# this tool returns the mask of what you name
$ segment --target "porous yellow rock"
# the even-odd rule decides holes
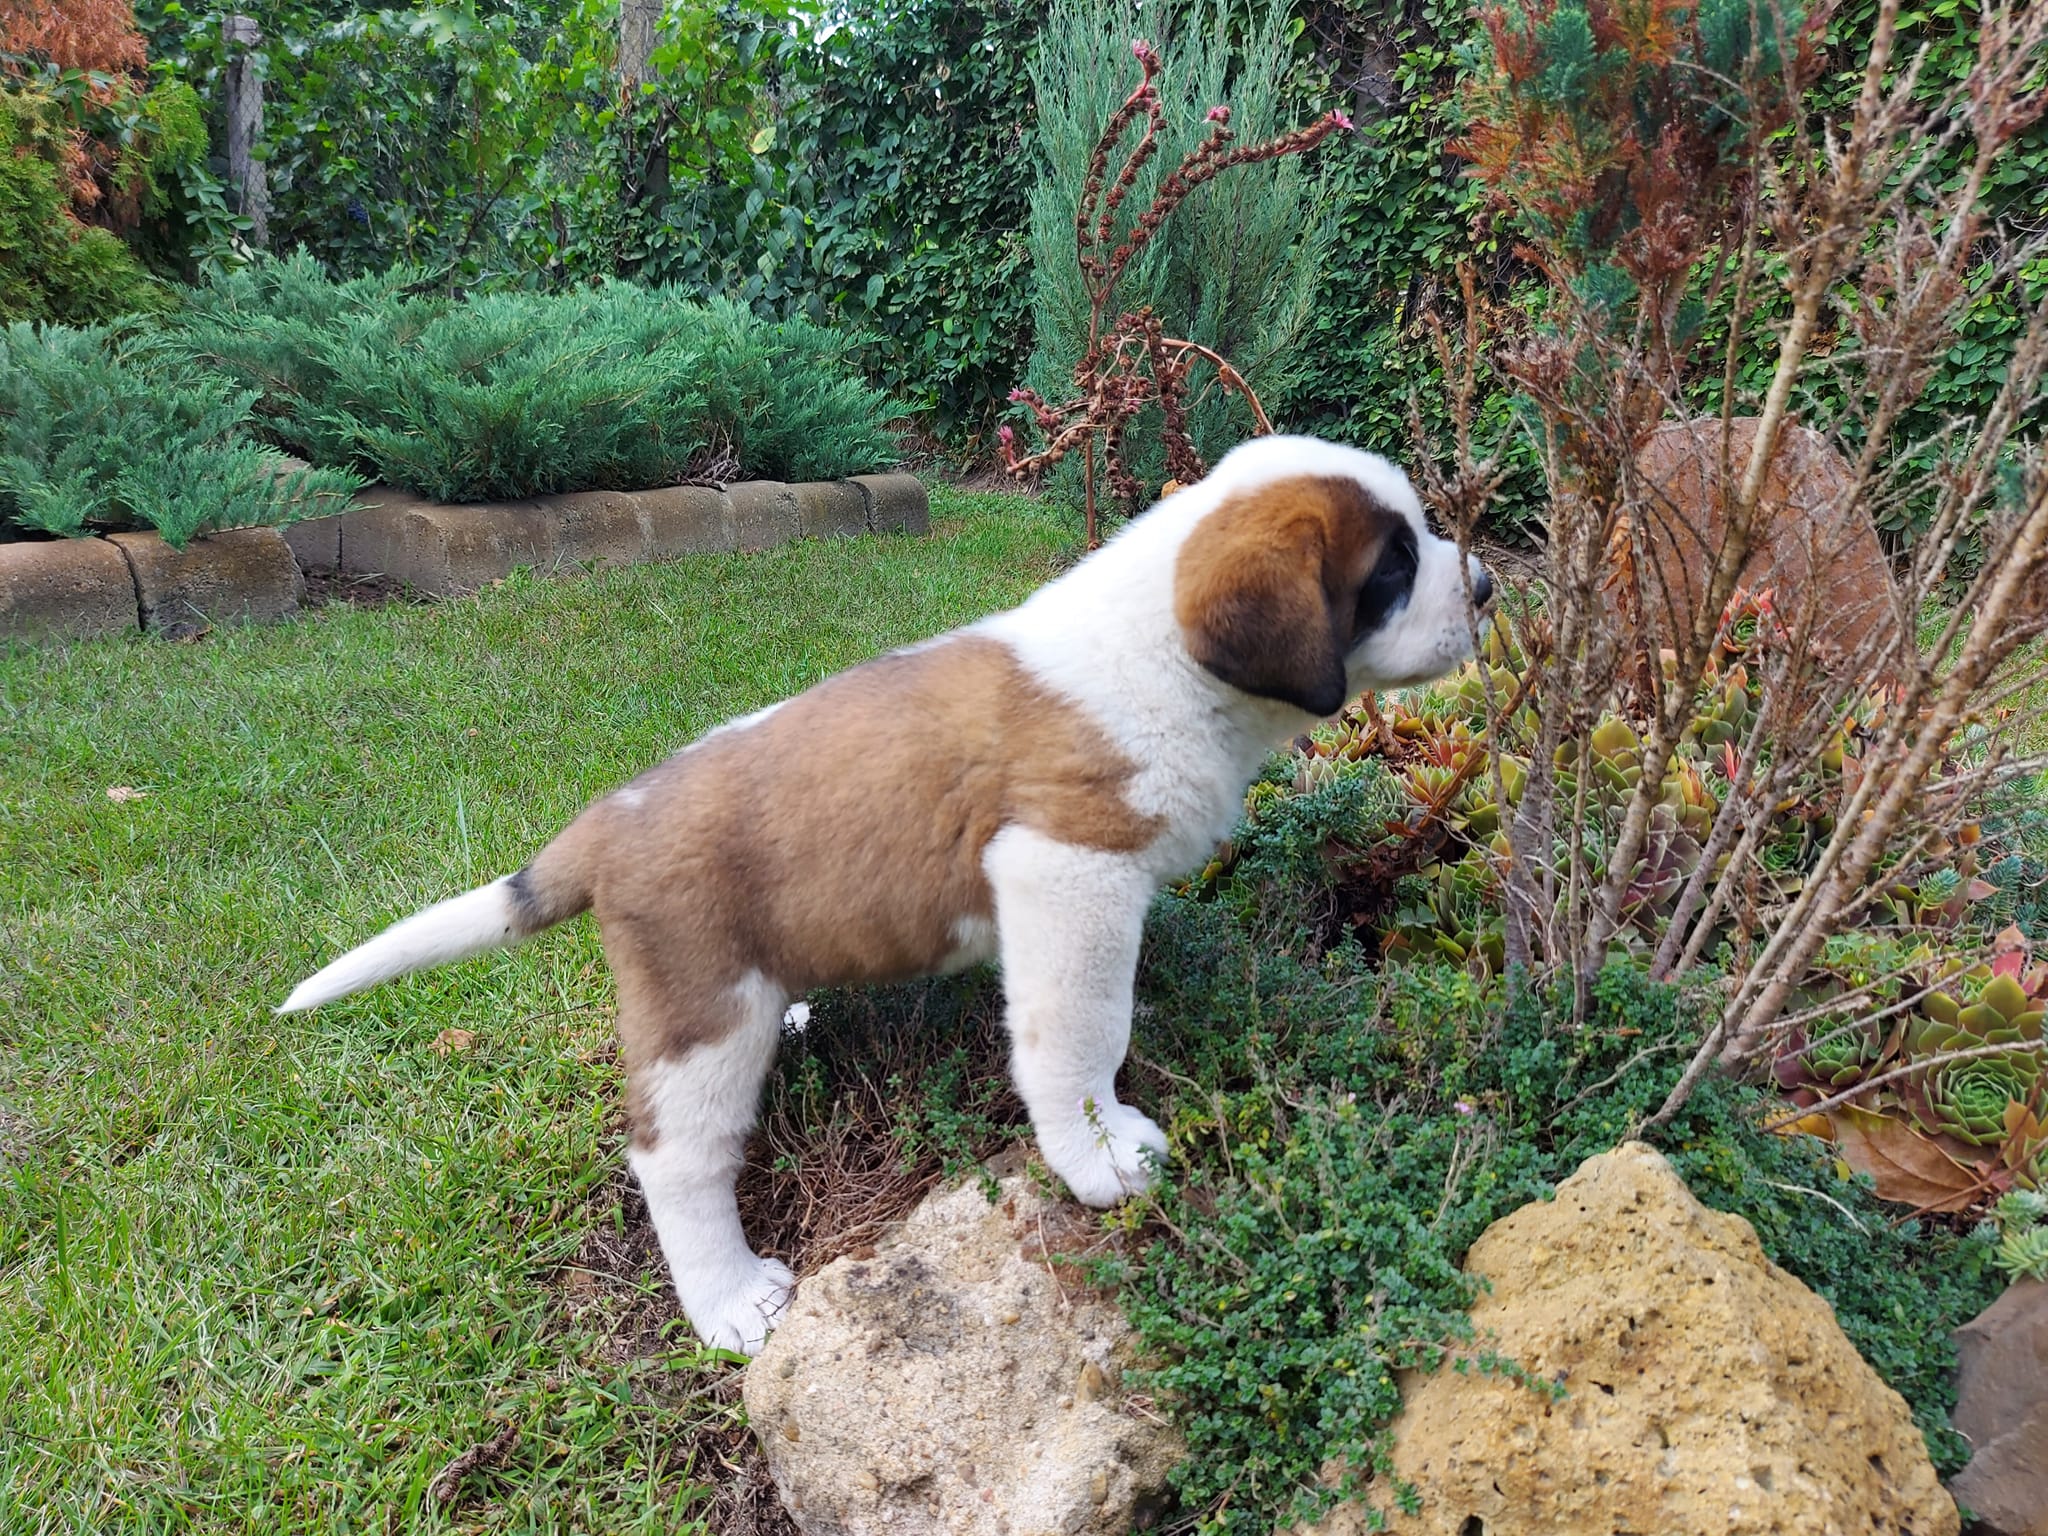
[[[1958,1513],[1939,1483],[1905,1404],[1854,1351],[1824,1300],[1768,1261],[1747,1222],[1703,1207],[1656,1151],[1634,1142],[1588,1161],[1546,1201],[1527,1206],[1496,1223],[1471,1248],[1466,1266],[1491,1284],[1472,1314],[1479,1335],[1540,1376],[1563,1382],[1567,1395],[1556,1403],[1509,1379],[1446,1370],[1404,1379],[1404,1409],[1395,1423],[1395,1472],[1421,1495],[1419,1515],[1400,1515],[1383,1483],[1368,1491],[1398,1536],[1957,1536]],[[1346,1505],[1315,1527],[1317,1536],[1348,1536],[1366,1529],[1365,1505]]]

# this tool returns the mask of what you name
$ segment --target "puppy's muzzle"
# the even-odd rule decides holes
[[[1476,609],[1483,613],[1490,607],[1496,594],[1495,584],[1490,574],[1476,556],[1468,556],[1470,568],[1470,585],[1472,600]]]

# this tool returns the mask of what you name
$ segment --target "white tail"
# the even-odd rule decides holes
[[[277,1012],[281,1014],[307,1010],[388,979],[516,943],[535,930],[519,922],[509,876],[433,906],[395,924],[380,935],[339,958],[298,985]]]

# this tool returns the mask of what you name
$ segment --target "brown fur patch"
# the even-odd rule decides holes
[[[1200,523],[1181,550],[1175,574],[1175,611],[1193,657],[1210,672],[1248,693],[1284,700],[1323,715],[1340,708],[1348,692],[1343,658],[1354,642],[1353,621],[1358,594],[1387,537],[1406,520],[1380,505],[1355,481],[1343,477],[1301,476],[1265,484],[1228,499]]]
[[[723,1037],[740,1019],[731,988],[756,971],[793,996],[820,985],[887,981],[932,973],[961,948],[960,923],[994,921],[981,857],[998,830],[1018,823],[1070,844],[1135,853],[1159,835],[1157,820],[1134,812],[1124,792],[1135,768],[1077,708],[1038,685],[1004,644],[967,635],[870,662],[827,680],[757,722],[714,733],[589,808],[522,873],[518,898],[539,913],[593,905],[619,986],[621,1039],[630,1069]]]

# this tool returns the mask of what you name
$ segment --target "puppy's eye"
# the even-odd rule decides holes
[[[1390,615],[1405,605],[1411,595],[1418,568],[1418,551],[1413,532],[1404,528],[1386,543],[1379,560],[1364,582],[1359,594],[1354,632],[1361,634],[1378,626]]]

